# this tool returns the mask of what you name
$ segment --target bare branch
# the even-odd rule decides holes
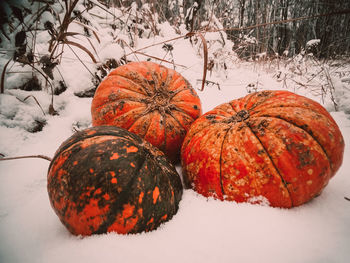
[[[0,158],[0,161],[2,161],[15,160],[20,159],[35,158],[39,158],[47,160],[51,162],[53,160],[49,157],[44,155],[30,155],[28,156],[24,156],[10,157]]]

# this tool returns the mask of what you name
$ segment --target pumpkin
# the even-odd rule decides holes
[[[51,205],[61,221],[72,234],[84,236],[109,232],[116,232],[121,234],[136,233],[156,229],[161,223],[169,220],[178,211],[178,205],[182,195],[182,185],[181,180],[173,165],[166,158],[163,153],[136,135],[121,128],[109,126],[99,126],[81,131],[74,134],[59,147],[49,167],[48,176],[48,192]]]
[[[201,103],[195,91],[191,86],[188,81],[175,71],[152,62],[133,62],[119,67],[112,71],[100,84],[95,93],[91,106],[92,122],[93,126],[106,125],[121,127],[126,129],[138,135],[163,151],[170,160],[175,163],[179,158],[181,145],[185,135],[193,121],[201,115]]]
[[[342,162],[344,149],[344,141],[341,133],[336,123],[329,113],[318,103],[305,97],[286,91],[261,91],[220,105],[203,115],[194,122],[184,140],[181,153],[184,180],[185,184],[206,197],[212,197],[222,200],[257,203],[266,201],[270,206],[288,208],[301,205],[319,194],[339,168]]]

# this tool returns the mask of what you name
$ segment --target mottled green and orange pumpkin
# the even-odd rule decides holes
[[[178,205],[182,195],[182,185],[181,180],[173,165],[169,162],[162,152],[138,136],[120,128],[109,126],[100,126],[77,132],[63,143],[56,152],[48,170],[48,192],[51,205],[61,221],[73,235],[87,235],[104,233],[113,231],[122,234],[149,231],[157,228],[161,223],[169,220],[178,211]]]
[[[247,95],[248,96],[220,105],[203,115],[194,122],[185,138],[182,148],[182,165],[185,183],[204,196],[240,202],[254,202],[258,200],[267,200],[271,206],[289,208],[303,204],[319,194],[342,164],[344,147],[344,141],[341,133],[336,123],[329,113],[318,103],[305,97],[286,91],[263,91]]]
[[[91,108],[93,126],[106,125],[110,125],[124,128],[138,135],[163,151],[172,162],[176,162],[179,158],[181,145],[185,135],[193,121],[201,115],[201,104],[198,96],[187,80],[178,73],[173,70],[152,62],[131,62],[131,63],[121,66],[112,71],[100,84],[94,95]]]

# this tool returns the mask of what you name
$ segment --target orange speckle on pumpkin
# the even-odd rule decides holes
[[[144,196],[144,192],[141,192],[139,196],[139,198],[138,202],[141,204]]]
[[[117,176],[115,175],[117,174],[113,171],[110,171],[110,175],[113,177]]]
[[[126,148],[127,153],[136,152],[138,151],[138,148],[134,146],[129,146],[131,147]]]
[[[130,166],[135,167],[135,164],[131,162],[130,165]]]
[[[124,219],[131,217],[133,214],[135,207],[135,206],[129,204],[125,204],[123,207],[124,209],[122,213],[123,218],[126,218]]]
[[[78,163],[78,161],[74,161],[73,164],[75,167]]]
[[[102,192],[101,188],[99,188],[95,190],[95,194],[100,194]]]
[[[105,200],[109,200],[110,198],[109,194],[105,193],[103,196],[103,197]]]
[[[166,220],[167,218],[167,214],[166,214],[160,218],[163,220]]]
[[[115,160],[119,158],[119,154],[117,153],[113,153],[113,154],[110,158],[110,160]]]
[[[117,179],[115,177],[111,179],[111,183],[116,184],[117,183]]]
[[[147,226],[148,225],[154,222],[154,218],[153,217],[147,222]]]
[[[141,217],[143,214],[143,209],[141,208],[138,209],[138,213]]]
[[[81,148],[83,149],[88,147],[91,146],[91,141],[89,140],[84,140],[86,141],[82,141],[82,143],[80,145]]]
[[[90,136],[95,134],[97,132],[94,130],[90,130],[85,133]]]
[[[94,171],[95,170],[91,168],[89,169],[90,173],[93,173]]]
[[[159,187],[158,189],[157,185],[153,191],[153,203],[154,205],[157,201],[157,197],[158,198],[160,192],[159,191]]]
[[[96,231],[106,218],[106,215],[110,209],[108,204],[102,208],[98,206],[98,200],[94,199],[90,199],[88,204],[85,205],[83,210],[81,213],[77,213],[77,211],[69,206],[67,213],[71,214],[67,219],[67,224],[71,226],[75,226],[73,230],[73,234],[77,235],[79,234],[84,236],[87,235],[91,235],[93,231]],[[83,217],[80,215],[82,214],[86,215]]]
[[[120,234],[126,234],[128,233],[134,228],[138,221],[138,217],[132,218],[130,218],[126,220],[119,215],[116,219],[116,221],[107,229],[107,233],[108,232],[114,231]]]

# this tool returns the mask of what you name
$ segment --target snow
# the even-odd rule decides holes
[[[319,39],[313,39],[309,40],[306,44],[306,47],[309,47],[319,45],[321,40]]]
[[[349,262],[350,254],[350,202],[343,197],[350,197],[350,149],[346,146],[344,156],[343,165],[320,196],[301,206],[291,209],[271,208],[262,196],[250,201],[261,204],[236,203],[205,198],[188,189],[184,190],[178,213],[171,220],[152,232],[126,236],[112,233],[81,238],[71,235],[60,222],[49,203],[46,186],[46,178],[49,162],[41,159],[26,159],[0,162],[0,262],[51,262],[149,262],[297,262],[324,263],[333,262],[342,263]],[[47,114],[51,95],[46,91],[27,92],[13,89],[22,80],[11,75],[11,88],[0,95],[0,153],[9,156],[33,155],[42,154],[52,157],[59,145],[77,129],[83,129],[91,125],[90,107],[92,98],[77,98],[73,92],[92,88],[91,75],[70,50],[65,48],[60,70],[68,87],[67,91],[54,98],[54,107],[59,113],[58,117]],[[322,102],[329,110],[333,109],[329,100],[291,85],[285,86],[264,68],[254,63],[238,62],[235,56],[225,47],[218,60],[227,61],[227,71],[218,66],[206,79],[219,84],[220,89],[215,85],[206,85],[204,91],[200,91],[203,66],[203,56],[200,41],[192,46],[187,38],[170,42],[174,48],[171,54],[162,49],[160,44],[142,51],[175,63],[175,68],[193,85],[201,99],[204,113],[222,103],[244,96],[249,92],[267,89],[288,89]],[[345,105],[350,105],[350,98],[347,83],[334,80],[338,102],[341,107],[338,112],[331,112],[342,132],[346,144],[350,146],[350,116]],[[102,60],[112,56],[120,59],[122,49],[115,44],[107,43],[112,37],[104,36],[102,43],[94,42]],[[174,30],[166,23],[160,27],[162,36],[148,39],[138,39],[136,49],[176,37]],[[32,133],[27,131],[31,121],[39,118],[47,121],[41,132]],[[81,50],[74,48],[92,72],[95,68],[88,56]],[[16,99],[14,95],[22,99],[27,95],[34,95],[44,110],[45,116],[36,103],[29,99],[23,103]],[[137,59],[142,60],[149,58],[138,54]],[[173,69],[173,63],[161,63]],[[178,164],[177,169],[181,176],[181,168]],[[132,55],[127,58],[136,60]],[[1,59],[1,65],[7,62]]]

